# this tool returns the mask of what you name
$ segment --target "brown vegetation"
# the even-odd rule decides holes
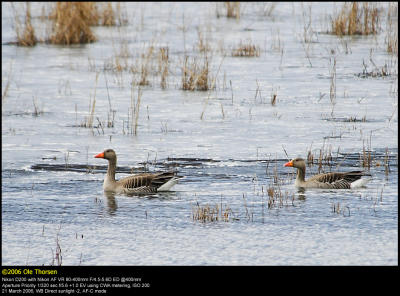
[[[242,41],[240,41],[239,45],[234,49],[232,51],[232,56],[237,57],[259,57],[260,55],[260,47],[255,45],[250,42],[252,41],[248,41],[248,43],[242,43]]]
[[[122,16],[120,5],[118,2],[116,5],[116,10],[114,10],[111,2],[101,4],[94,2],[56,2],[54,8],[47,18],[53,22],[52,25],[50,36],[42,39],[46,42],[53,44],[67,45],[74,44],[83,44],[97,41],[90,27],[99,25],[106,26],[113,26],[122,25],[127,22],[126,16]],[[35,31],[31,23],[30,4],[26,3],[26,9],[25,24],[23,28],[18,18],[15,16],[17,40],[16,44],[20,46],[34,46],[38,41],[35,35]],[[40,20],[46,20],[44,8]],[[15,11],[13,4],[11,4],[14,11]]]
[[[376,34],[378,30],[379,16],[379,12],[376,4],[368,2],[349,2],[351,3],[345,2],[340,12],[332,21],[332,33],[339,36],[348,35],[363,35]],[[360,8],[360,4],[362,7]]]
[[[207,56],[203,57],[203,62],[201,65],[195,57],[192,59],[191,63],[188,61],[189,57],[185,55],[184,64],[182,70],[182,89],[185,90],[195,91],[196,90],[205,91],[210,89],[210,83],[209,85],[210,79],[209,64]]]
[[[154,47],[155,46],[151,45],[148,48],[147,53],[142,54],[142,59],[144,59],[141,66],[141,71],[140,75],[141,75],[139,83],[140,86],[145,86],[150,84],[150,83],[147,78],[149,73],[149,64],[151,59],[153,55]]]
[[[35,32],[31,22],[30,4],[28,1],[26,4],[26,10],[25,23],[23,29],[21,29],[21,24],[18,17],[16,15],[15,18],[16,24],[15,28],[16,30],[17,40],[16,44],[19,46],[32,46],[36,45],[37,41],[37,40],[35,36]],[[15,10],[13,3],[10,4],[12,5],[14,12]]]
[[[389,3],[388,13],[387,17],[386,26],[386,35],[385,42],[387,46],[387,52],[391,54],[398,55],[398,3]]]
[[[167,47],[161,47],[159,53],[159,72],[161,76],[161,87],[162,89],[166,89],[167,85],[167,81],[166,80],[169,72],[168,68],[169,64],[169,48]]]
[[[222,202],[221,205],[217,204],[214,206],[207,205],[203,206],[200,206],[197,202],[197,207],[193,208],[192,211],[192,219],[195,221],[199,221],[204,223],[207,222],[211,222],[220,221],[229,222],[232,211],[228,206],[223,207]]]
[[[100,24],[104,26],[115,26],[116,24],[116,18],[115,13],[112,7],[112,3],[110,2],[108,2],[104,4],[103,10],[101,13]]]
[[[226,9],[226,16],[229,18],[234,18],[239,19],[240,17],[240,2],[224,2]]]
[[[89,43],[97,40],[89,26],[92,25],[98,21],[98,16],[97,9],[94,2],[57,2],[51,18],[54,20],[53,25],[52,34],[50,37],[49,42],[53,44],[62,44],[64,45]]]
[[[277,206],[279,207],[283,207],[284,205],[289,206],[288,202],[289,200],[292,206],[294,205],[294,200],[295,196],[293,192],[291,196],[290,193],[286,191],[283,193],[280,188],[279,186],[269,186],[267,190],[268,197],[268,201],[267,203],[268,209],[271,209]]]

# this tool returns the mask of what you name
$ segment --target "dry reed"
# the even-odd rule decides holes
[[[53,25],[52,34],[50,37],[49,42],[53,44],[60,44],[64,45],[89,43],[97,40],[89,26],[98,23],[98,11],[94,2],[57,2],[51,17],[54,21]]]
[[[329,169],[331,169],[333,165],[335,160],[337,160],[337,155],[335,159],[334,160],[333,153],[332,145],[326,145],[324,140],[323,144],[319,151],[318,157],[316,157],[312,151],[312,146],[308,149],[307,154],[307,166],[311,168],[314,164],[319,166],[318,167],[318,173],[324,172],[324,167],[329,165]],[[336,154],[338,155],[339,153],[339,147]]]
[[[192,208],[192,219],[195,221],[199,221],[204,223],[207,222],[214,222],[218,221],[229,222],[232,211],[228,206],[223,207],[222,203],[220,204],[216,204],[213,206],[211,206],[207,204],[204,206],[200,206],[198,202],[197,201],[197,206]]]
[[[96,73],[95,84],[93,99],[93,102],[91,97],[90,96],[89,103],[89,116],[85,116],[85,120],[80,125],[80,127],[91,128],[92,130],[94,126],[93,125],[95,111],[96,99],[96,92],[99,74],[99,72]]]
[[[334,108],[334,107],[336,103],[336,58],[335,56],[330,58],[330,67],[331,65],[330,72],[330,100],[332,109],[331,112],[331,116],[333,116]]]
[[[262,9],[261,9],[263,17],[264,16],[268,16],[269,18],[272,14],[272,13],[276,6],[276,2],[265,2],[260,5],[262,5]]]
[[[21,29],[21,24],[18,17],[16,16],[15,9],[13,5],[13,3],[11,3],[13,10],[15,14],[15,20],[16,24],[15,27],[17,38],[17,42],[15,43],[19,46],[33,46],[37,44],[37,40],[35,36],[35,32],[33,27],[31,23],[31,19],[30,4],[28,1],[26,4],[26,8],[25,23],[23,29]]]
[[[59,234],[61,229],[61,224],[60,224],[57,232],[55,242],[56,242],[56,246],[55,255],[52,248],[52,261],[51,265],[54,266],[56,262],[57,266],[61,266],[62,264],[62,251],[59,238]],[[44,228],[44,227],[43,226],[42,234],[43,236]]]
[[[224,60],[225,56],[221,59],[221,61],[216,74],[209,89],[213,89],[215,88],[216,80],[221,68],[222,64]],[[208,102],[210,98],[211,92],[209,92],[203,108],[203,110],[200,116],[201,121],[202,120],[204,116],[206,108],[208,104]]]
[[[198,40],[197,44],[196,44],[199,51],[199,52],[203,53],[207,53],[208,52],[211,50],[211,46],[209,44],[209,38],[204,38],[204,36],[203,32],[199,29],[197,30],[198,34]]]
[[[386,148],[385,153],[384,161],[385,169],[385,176],[387,177],[390,171],[389,160],[389,152],[388,148]]]
[[[290,199],[292,207],[294,204],[294,200],[295,196],[293,192],[291,196],[288,191],[282,192],[279,186],[269,186],[267,190],[268,198],[267,205],[268,209],[271,209],[277,206],[279,207],[288,206],[289,204],[288,202]]]
[[[185,90],[196,91],[194,90],[201,91],[205,91],[210,89],[210,75],[208,58],[206,55],[203,59],[203,63],[201,65],[195,57],[192,60],[190,64],[188,61],[189,57],[185,56],[184,60],[184,64],[182,68],[182,89]]]
[[[42,14],[40,18],[43,21],[48,19],[53,21],[50,36],[46,38],[46,42],[53,44],[67,45],[74,44],[83,44],[96,41],[96,38],[89,26],[103,25],[104,26],[113,26],[122,25],[127,23],[127,16],[122,14],[120,3],[116,3],[116,11],[111,2],[101,4],[94,2],[57,2],[54,8],[47,17],[44,7],[42,9]],[[26,7],[25,24],[21,30],[22,25],[17,16],[15,17],[17,40],[16,44],[20,46],[34,46],[38,41],[35,35],[35,31],[31,23],[30,4],[28,1]],[[13,3],[10,4],[15,12]]]
[[[276,92],[273,92],[271,95],[271,105],[274,106],[275,106],[276,102],[277,96]]]
[[[239,19],[240,17],[240,2],[224,2],[224,4],[226,8],[226,17],[230,18],[234,18]]]
[[[332,21],[332,33],[339,36],[348,35],[364,35],[375,34],[378,32],[379,16],[379,12],[376,4],[368,2],[345,2],[342,8],[338,15],[336,15]],[[360,8],[360,4],[362,7]]]
[[[351,215],[350,208],[349,206],[341,206],[339,202],[335,203],[337,204],[333,203],[332,204],[332,212],[337,214],[341,214],[346,217],[346,216],[349,217]]]
[[[2,90],[3,88],[2,95],[2,103],[3,103],[8,94],[9,88],[11,83],[12,73],[12,63],[10,63],[10,67],[7,78],[7,81],[4,87],[3,86],[3,79],[5,76],[6,75],[2,75]]]
[[[235,57],[259,57],[260,55],[260,47],[253,44],[252,43],[251,41],[246,42],[248,43],[243,43],[241,40],[237,47],[232,50],[231,55]]]
[[[36,101],[34,97],[33,98],[33,102],[34,110],[32,114],[33,116],[37,117],[42,114],[43,114],[43,110],[39,109],[39,106],[38,106]]]
[[[149,70],[149,66],[150,60],[153,54],[154,47],[151,44],[148,49],[146,54],[144,54],[143,53],[142,58],[144,58],[144,61],[141,66],[141,71],[140,75],[141,75],[139,83],[140,86],[145,86],[150,84],[150,83],[147,78],[148,78]]]
[[[369,140],[368,142],[368,138],[366,141],[367,143],[367,147],[365,147],[365,141],[363,138],[363,146],[362,155],[360,155],[360,162],[362,166],[363,167],[368,169],[369,171],[372,163],[372,142],[372,132],[371,132]]]
[[[141,102],[142,90],[140,86],[138,87],[136,100],[135,100],[133,83],[131,89],[131,106],[129,110],[128,111],[128,127],[130,127],[130,134],[137,135],[138,122],[139,118],[140,108]],[[130,123],[129,125],[129,121],[130,119]]]
[[[398,55],[398,3],[396,3],[390,2],[389,5],[387,18],[386,25],[386,33],[385,42],[387,46],[387,52],[391,54]]]
[[[116,16],[112,6],[112,3],[110,2],[106,2],[108,3],[104,3],[102,13],[101,11],[101,16],[99,21],[101,25],[106,26],[115,26],[116,24]]]
[[[161,76],[161,80],[160,84],[162,89],[166,89],[167,85],[167,79],[169,72],[168,68],[169,66],[169,48],[167,47],[161,47],[159,53],[159,72]]]

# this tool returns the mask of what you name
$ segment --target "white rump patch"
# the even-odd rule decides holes
[[[363,187],[372,179],[370,178],[363,178],[359,179],[351,183],[350,186],[351,189]]]
[[[179,177],[174,177],[167,182],[158,188],[157,191],[167,191],[171,189],[174,185],[178,183]]]

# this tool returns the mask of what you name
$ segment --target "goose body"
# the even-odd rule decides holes
[[[94,156],[96,158],[108,159],[108,167],[106,176],[103,185],[103,190],[106,192],[111,192],[119,194],[124,193],[138,194],[155,193],[161,191],[167,191],[175,185],[181,177],[177,176],[175,172],[170,171],[166,172],[150,173],[145,173],[129,176],[116,181],[115,177],[117,158],[115,151],[111,149],[108,149]]]
[[[339,172],[335,172],[319,174],[311,177],[307,180],[305,180],[305,172],[306,168],[305,161],[301,158],[296,158],[284,164],[285,167],[293,167],[297,168],[297,174],[295,184],[296,187],[307,188],[335,189],[351,189],[365,186],[365,184],[370,180],[361,177],[369,175],[361,171]]]

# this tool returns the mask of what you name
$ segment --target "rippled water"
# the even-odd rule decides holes
[[[375,36],[341,38],[323,33],[329,26],[326,15],[332,15],[335,5],[323,3],[304,4],[278,3],[270,16],[262,15],[262,4],[243,4],[239,21],[216,16],[216,3],[130,3],[123,6],[128,16],[128,25],[120,27],[93,27],[98,41],[88,45],[67,47],[39,44],[32,48],[17,47],[6,43],[15,40],[14,17],[9,3],[2,3],[2,88],[10,81],[8,92],[2,100],[2,265],[55,265],[61,263],[55,257],[59,247],[62,252],[62,265],[396,265],[398,261],[398,175],[397,57],[387,54],[385,46],[385,18],[382,17],[382,32]],[[147,196],[105,195],[101,189],[107,162],[92,157],[106,148],[113,148],[118,154],[117,178],[135,172],[175,169],[184,177],[170,192]],[[365,188],[354,190],[308,190],[300,193],[294,187],[295,169],[282,167],[289,157],[307,157],[308,150],[314,154],[314,164],[307,168],[307,175],[318,173],[320,151],[324,157],[322,171],[347,171],[360,168],[369,152],[372,179]],[[149,76],[150,84],[142,89],[137,135],[129,134],[131,93],[137,94],[137,89],[129,83],[140,75],[104,69],[125,45],[130,53],[127,63],[140,66],[142,54],[151,43],[155,49],[168,46],[170,64],[166,90],[160,87],[160,77],[153,73]],[[184,54],[201,57],[198,51],[199,30],[206,36],[212,49],[210,63],[212,75],[217,76],[216,89],[210,92],[181,90],[181,70]],[[231,57],[231,48],[248,39],[261,48],[260,57]],[[207,206],[227,214],[226,219],[220,214],[215,222],[194,219],[198,210]],[[363,77],[363,61],[371,72],[375,66],[393,65],[391,75],[383,77]],[[336,104],[330,102],[330,71],[332,56],[336,57]],[[311,6],[312,43],[302,43],[305,19]],[[94,129],[81,126],[88,118],[94,95],[96,99]],[[39,25],[43,3],[32,4],[33,23]],[[106,127],[109,116],[114,109],[114,127]],[[267,192],[272,188],[278,196],[272,200]],[[277,94],[275,106],[270,103],[273,93]],[[152,67],[157,68],[156,55]]]

